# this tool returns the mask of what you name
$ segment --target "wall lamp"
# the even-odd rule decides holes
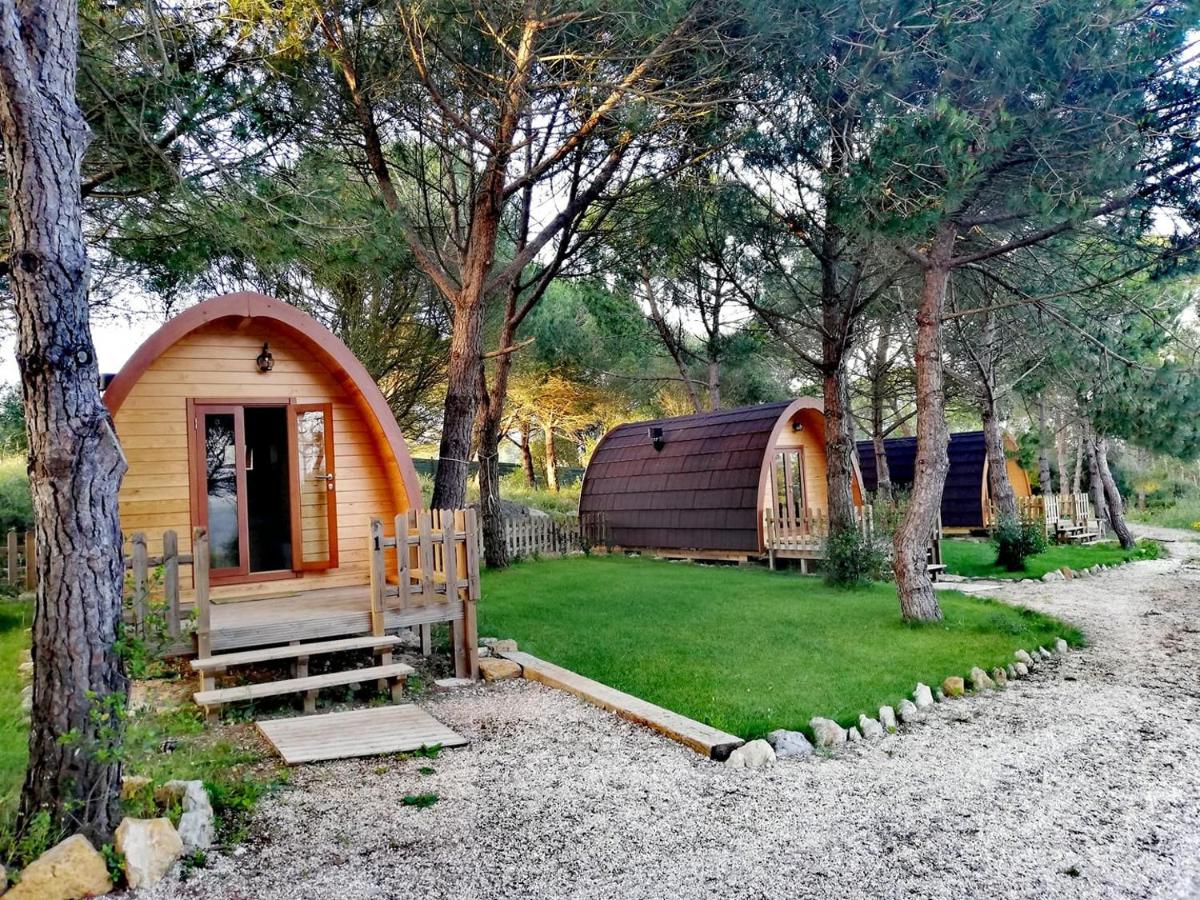
[[[664,433],[662,427],[655,426],[651,426],[648,430],[652,445],[657,452],[661,452],[665,443],[664,438]]]
[[[261,353],[256,357],[256,364],[259,371],[263,373],[270,372],[274,366],[274,358],[269,348],[269,344],[264,342]]]

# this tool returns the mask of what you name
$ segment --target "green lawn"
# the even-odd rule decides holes
[[[21,684],[17,671],[23,652],[29,646],[29,637],[26,631],[32,620],[32,603],[0,599],[0,822],[13,806],[19,792],[26,764],[28,732],[20,704]]]
[[[1013,573],[995,565],[996,549],[988,540],[950,539],[942,542],[942,554],[947,572],[965,576],[1004,579],[1039,578],[1047,572],[1067,566],[1075,570],[1085,569],[1097,564],[1110,565],[1133,559],[1157,558],[1160,548],[1153,542],[1141,542],[1135,550],[1122,550],[1116,542],[1104,542],[1087,546],[1063,544],[1051,546],[1048,550],[1026,560],[1026,569]]]
[[[973,665],[989,668],[1012,661],[1013,650],[1052,644],[1056,634],[1079,644],[1079,632],[1040,614],[954,593],[939,593],[946,621],[913,627],[902,622],[893,585],[882,584],[853,592],[829,587],[821,579],[761,569],[704,566],[616,556],[569,558],[520,563],[507,570],[485,572],[479,612],[481,634],[515,638],[532,654],[716,727],[750,739],[776,728],[805,730],[812,715],[831,717],[848,726],[863,712],[875,715],[882,704],[898,705],[919,680],[936,687],[947,675],[966,675]]]

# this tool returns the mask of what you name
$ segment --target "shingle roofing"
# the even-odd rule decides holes
[[[624,547],[758,552],[760,548],[758,495],[765,454],[779,420],[803,408],[821,409],[819,401],[806,399],[625,424],[612,429],[595,449],[585,474],[580,499],[580,514],[602,513],[610,540]],[[655,449],[649,433],[650,428],[662,428],[663,442],[661,452]]]

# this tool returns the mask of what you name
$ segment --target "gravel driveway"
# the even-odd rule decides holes
[[[436,774],[419,775],[423,760],[352,761],[298,769],[293,787],[262,805],[253,840],[234,858],[214,857],[185,884],[162,885],[148,896],[164,898],[641,897],[1199,897],[1200,893],[1200,564],[1186,563],[1200,544],[1169,543],[1174,559],[1142,563],[1089,580],[1004,586],[993,594],[1053,613],[1082,625],[1092,645],[1000,694],[941,704],[930,719],[873,745],[859,745],[831,758],[781,762],[770,770],[732,771],[556,691],[523,682],[469,690],[431,702],[433,713],[472,739],[470,750],[449,752],[433,763]],[[402,796],[435,792],[441,801],[426,811],[401,806]]]

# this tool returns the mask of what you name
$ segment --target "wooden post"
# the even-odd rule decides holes
[[[196,634],[197,657],[206,658],[211,656],[211,616],[209,590],[210,555],[207,531],[203,526],[193,529],[192,551],[195,588],[195,600],[197,611]]]
[[[372,634],[380,637],[385,633],[383,598],[386,581],[384,562],[383,531],[381,521],[372,517],[369,527],[369,547],[370,611]]]
[[[456,518],[461,518],[461,526],[465,534],[465,554],[459,558],[461,578],[466,582],[463,599],[463,619],[468,673],[467,677],[475,680],[479,678],[478,663],[478,643],[477,604],[480,593],[479,555],[476,548],[475,536],[479,531],[477,512],[473,507],[456,513]]]
[[[30,530],[25,532],[25,586],[27,590],[34,590],[37,584],[36,551],[36,537],[34,531]]]
[[[418,548],[418,556],[421,575],[420,580],[421,589],[418,604],[424,606],[435,600],[434,595],[432,578],[434,565],[432,543],[432,510],[419,510],[416,517],[419,543]]]
[[[6,574],[7,582],[11,585],[19,584],[17,571],[18,567],[18,548],[17,533],[15,528],[11,528],[8,532],[7,537],[7,570]]]
[[[145,637],[149,610],[148,597],[148,560],[145,533],[137,532],[131,538],[132,549],[133,593],[133,612],[135,632],[141,637]]]
[[[411,511],[399,514],[395,518],[395,524],[399,598],[398,607],[403,610],[408,607],[409,603],[411,579],[410,570],[410,546],[408,542],[411,519]]]
[[[445,580],[447,605],[460,601],[459,586],[461,579],[455,524],[456,510],[441,510],[443,557],[443,567]],[[451,621],[452,651],[456,678],[470,678],[467,657],[467,643],[463,617],[460,616]]]
[[[178,638],[181,632],[180,613],[180,592],[178,538],[175,530],[166,530],[163,535],[164,590],[168,634],[173,640]]]

